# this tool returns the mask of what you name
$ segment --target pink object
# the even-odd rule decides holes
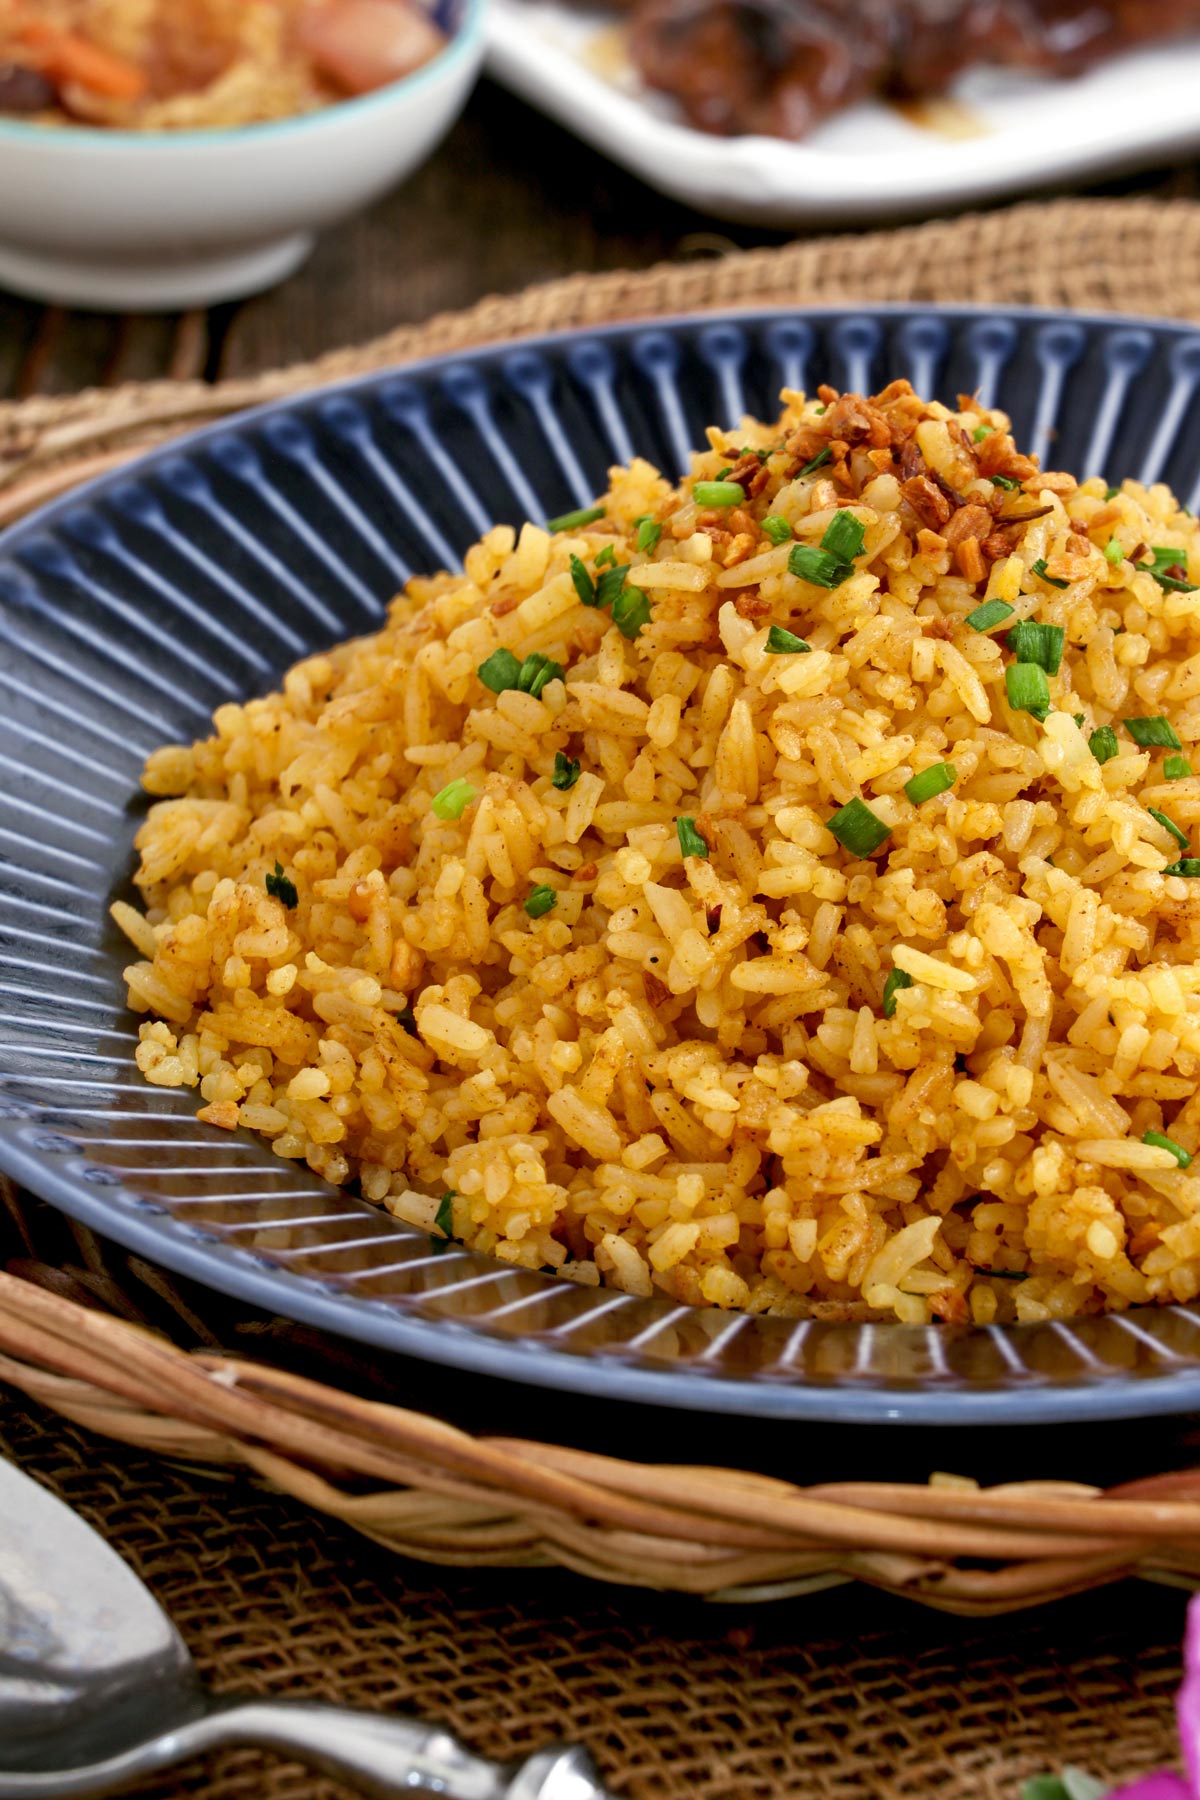
[[[1200,1594],[1189,1601],[1184,1648],[1184,1678],[1176,1702],[1178,1728],[1187,1778],[1172,1771],[1156,1771],[1110,1793],[1105,1800],[1200,1800]]]
[[[362,94],[399,80],[430,60],[445,46],[445,38],[422,9],[408,0],[326,0],[306,17],[300,33],[302,46],[322,74],[347,93]]]

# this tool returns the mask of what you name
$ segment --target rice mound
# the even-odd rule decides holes
[[[219,708],[208,741],[156,751],[144,773],[154,803],[137,838],[144,909],[113,908],[142,958],[126,971],[131,1006],[145,1015],[136,1061],[149,1082],[200,1089],[203,1121],[263,1133],[274,1148],[416,1225],[520,1265],[691,1303],[802,1315],[987,1323],[1187,1300],[1200,1293],[1200,1108],[1200,867],[1185,845],[1200,819],[1200,786],[1166,747],[1140,747],[1124,720],[1166,719],[1186,754],[1200,733],[1200,530],[1167,490],[1045,473],[1016,451],[1003,416],[961,396],[957,413],[896,382],[877,397],[785,394],[782,419],[717,431],[678,489],[642,460],[612,471],[601,517],[562,529],[495,527],[465,557],[465,573],[413,580],[378,633],[306,659],[277,694]],[[1010,703],[1011,627],[1027,619],[1063,629],[1045,720]],[[797,544],[818,548],[841,513],[860,548],[829,586],[792,571]],[[887,836],[873,847],[839,841],[828,822],[857,797]],[[945,761],[951,785],[915,804],[905,784]],[[522,668],[523,687],[487,687],[481,666]],[[966,622],[996,600],[1004,623]],[[780,626],[809,646],[777,651]]]

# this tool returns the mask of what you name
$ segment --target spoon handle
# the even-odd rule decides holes
[[[557,1746],[535,1754],[517,1766],[506,1766],[473,1756],[449,1732],[404,1718],[298,1701],[264,1702],[249,1700],[218,1703],[204,1715],[103,1762],[67,1770],[22,1774],[0,1771],[0,1800],[87,1800],[122,1789],[149,1774],[225,1746],[254,1746],[293,1758],[339,1780],[373,1800],[409,1800],[421,1794],[447,1800],[609,1800],[586,1751],[576,1746]]]

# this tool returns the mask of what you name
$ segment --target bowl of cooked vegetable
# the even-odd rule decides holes
[[[282,280],[304,261],[319,231],[360,210],[412,172],[449,128],[473,84],[483,55],[483,0],[0,0],[0,286],[51,303],[125,310],[173,309],[244,297]]]

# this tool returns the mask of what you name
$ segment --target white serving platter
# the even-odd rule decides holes
[[[961,78],[945,101],[925,107],[920,123],[886,102],[865,103],[832,120],[799,145],[756,135],[722,139],[690,128],[671,99],[645,89],[625,56],[618,15],[577,9],[554,0],[492,0],[487,66],[494,77],[659,190],[702,211],[737,222],[789,225],[912,216],[1162,160],[1177,161],[1200,147],[1200,36],[1119,57],[1072,81],[980,67]]]

